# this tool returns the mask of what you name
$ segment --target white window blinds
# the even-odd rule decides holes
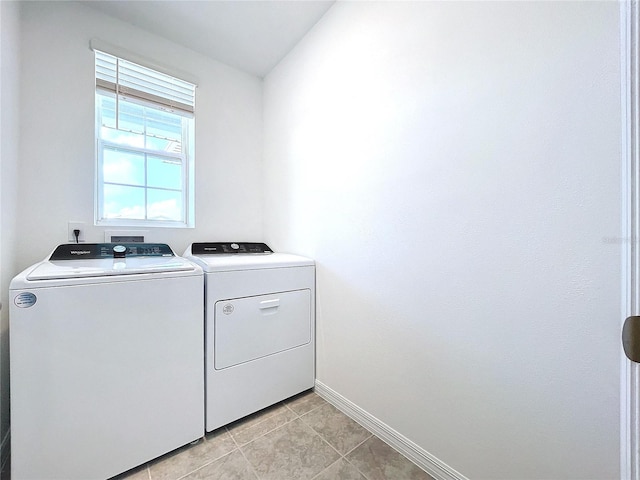
[[[96,68],[96,88],[113,92],[119,96],[130,97],[152,102],[173,111],[179,111],[193,114],[195,110],[195,85],[191,83],[100,51],[95,50]]]

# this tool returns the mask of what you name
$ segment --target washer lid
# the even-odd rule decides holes
[[[61,260],[45,261],[36,266],[26,277],[28,281],[111,276],[171,272],[192,271],[197,268],[184,258],[175,257],[145,257],[98,259]]]
[[[167,244],[130,243],[120,244],[103,243],[101,244],[64,244],[57,247],[48,259],[35,266],[27,275],[26,279],[31,281],[40,280],[77,278],[169,272],[193,271],[197,268],[190,262],[180,257],[176,256]]]

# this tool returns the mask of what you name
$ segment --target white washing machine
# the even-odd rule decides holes
[[[210,431],[313,387],[315,379],[315,264],[313,260],[295,255],[271,252],[267,245],[259,243],[194,243],[184,253],[185,257],[201,265],[205,273],[205,347],[206,431]]]
[[[25,270],[13,279],[10,286],[11,464],[12,480],[71,480],[106,479],[132,468],[201,437],[204,433],[204,395],[203,274],[200,267],[174,254],[166,244],[76,244],[59,246],[48,259]]]

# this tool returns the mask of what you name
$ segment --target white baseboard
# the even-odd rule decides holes
[[[466,477],[423,449],[407,438],[338,393],[320,382],[316,380],[314,391],[320,396],[339,410],[363,426],[413,462],[437,480],[468,480]]]
[[[9,458],[10,452],[10,428],[4,436],[0,445],[0,470],[3,470],[6,463]]]

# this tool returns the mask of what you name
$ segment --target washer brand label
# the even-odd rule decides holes
[[[37,299],[36,295],[30,292],[24,292],[17,295],[14,300],[15,305],[20,308],[27,308],[31,307],[36,304]]]
[[[223,309],[223,313],[226,315],[230,315],[234,311],[234,307],[232,304],[228,303],[229,304],[224,305]]]
[[[90,254],[92,252],[88,250],[71,250],[70,253],[72,255],[78,255],[78,256]]]

